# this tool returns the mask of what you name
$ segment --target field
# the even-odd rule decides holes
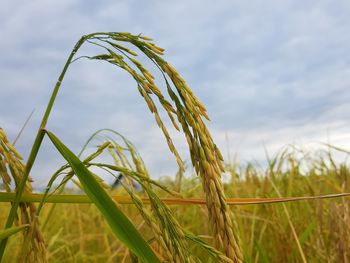
[[[101,32],[83,36],[77,43],[69,57],[59,77],[26,164],[7,137],[4,130],[0,129],[0,175],[4,191],[0,193],[1,208],[0,223],[4,230],[0,230],[0,262],[235,262],[348,262],[350,247],[349,200],[346,193],[350,192],[348,179],[350,171],[346,159],[348,151],[328,145],[318,152],[308,153],[294,147],[287,148],[274,156],[267,158],[266,165],[230,163],[224,161],[205,124],[205,119],[209,119],[204,107],[174,68],[162,58],[163,50],[146,37],[127,33]],[[46,130],[46,124],[63,79],[71,63],[80,58],[107,62],[128,72],[135,80],[140,93],[163,133],[169,148],[178,164],[179,169],[176,175],[154,180],[133,144],[125,137],[112,130],[99,130],[89,138],[81,153],[75,154],[51,131]],[[44,193],[36,196],[31,188],[30,177],[31,168],[45,136],[52,142],[52,146],[68,161],[53,174]],[[184,178],[185,167],[158,109],[162,109],[174,127],[185,134],[192,162],[196,174]],[[136,53],[120,43],[131,43],[154,63],[163,76],[169,101],[155,82],[153,75],[135,58]],[[73,57],[84,42],[101,48],[105,53],[93,56]],[[113,189],[99,177],[99,171],[120,179],[117,188]],[[220,178],[223,173],[230,175],[230,181],[223,183]],[[343,155],[345,162],[335,161],[334,153]],[[66,187],[67,182],[73,182],[77,187]],[[333,194],[344,193],[340,197]]]
[[[239,237],[246,262],[302,262],[302,258],[292,230],[294,228],[307,262],[348,262],[350,245],[349,198],[336,198],[294,202],[290,203],[282,203],[229,206],[237,221]],[[279,197],[278,193],[282,196],[312,196],[343,192],[350,192],[348,179],[350,171],[345,164],[334,165],[331,160],[322,158],[301,160],[289,152],[287,156],[279,157],[274,168],[263,171],[250,164],[240,168],[231,166],[227,167],[234,179],[225,185],[225,191],[228,197]],[[129,251],[115,237],[94,205],[90,204],[57,204],[48,220],[48,214],[54,205],[46,204],[40,219],[44,224],[42,230],[48,245],[47,249],[49,262],[129,262]],[[172,213],[184,228],[200,236],[209,244],[213,244],[207,220],[207,209],[202,205],[194,205],[170,205]],[[201,197],[203,194],[198,176],[191,179],[183,179],[181,183],[180,192],[184,197]],[[132,204],[123,204],[122,209],[145,236],[150,234],[143,219]],[[13,262],[9,254],[19,251],[22,237],[18,236],[11,240],[4,262]],[[170,189],[179,189],[177,182],[170,178],[163,178],[162,183]],[[5,221],[9,205],[2,204],[1,222]],[[203,255],[203,263],[207,255],[193,245],[189,249],[198,255]],[[114,191],[113,195],[123,194],[120,188]],[[306,171],[302,172],[300,166],[309,167]],[[160,192],[160,197],[170,197]],[[327,158],[327,151],[323,156]]]

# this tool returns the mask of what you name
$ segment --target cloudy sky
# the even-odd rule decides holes
[[[225,156],[237,154],[239,162],[254,160],[263,162],[265,158],[264,147],[272,154],[289,143],[295,143],[305,146],[329,141],[338,146],[350,149],[350,122],[349,118],[350,82],[350,1],[215,1],[194,0],[188,1],[75,1],[70,0],[52,1],[32,1],[2,0],[0,11],[0,125],[13,140],[31,111],[36,110],[16,147],[27,157],[42,115],[55,82],[72,47],[81,35],[97,31],[127,31],[153,37],[158,45],[166,49],[165,58],[177,68],[200,99],[206,106],[212,121],[208,124],[215,140],[221,148]],[[165,141],[137,91],[135,84],[126,74],[107,65],[89,61],[80,61],[72,65],[64,82],[47,127],[77,153],[88,136],[100,128],[112,128],[127,136],[138,148],[153,176],[176,173],[176,164],[166,147]],[[49,142],[45,140],[32,174],[37,185],[44,185],[50,173],[63,162]],[[175,134],[175,142],[186,160],[186,147],[180,134]]]

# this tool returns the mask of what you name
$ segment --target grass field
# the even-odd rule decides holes
[[[77,43],[69,56],[55,87],[43,118],[26,164],[0,127],[0,176],[4,191],[0,192],[1,209],[0,222],[4,229],[0,231],[0,262],[231,262],[348,262],[350,249],[349,200],[346,195],[329,198],[325,195],[350,192],[348,178],[350,170],[346,159],[348,152],[328,145],[324,151],[309,154],[290,146],[267,160],[265,165],[247,164],[225,163],[205,124],[205,119],[209,119],[204,107],[174,68],[162,58],[163,50],[146,37],[127,33],[101,32],[83,36]],[[45,129],[50,113],[64,77],[71,63],[82,58],[106,62],[128,72],[135,80],[139,91],[165,138],[169,148],[178,164],[179,170],[176,175],[154,180],[134,145],[125,137],[112,130],[99,130],[89,138],[81,153],[74,153],[53,133]],[[32,194],[30,173],[45,135],[52,143],[52,147],[58,151],[67,162],[50,176],[46,191],[39,196]],[[184,163],[172,141],[171,136],[158,110],[162,110],[169,118],[171,125],[183,133],[187,141],[195,174],[190,178],[184,177]],[[125,47],[122,43],[129,43],[154,63],[155,67],[162,74],[167,97],[162,93],[152,74],[135,59],[137,52]],[[74,58],[76,53],[84,43],[102,48],[103,54]],[[113,189],[99,177],[99,172],[115,178],[122,177],[119,188]],[[284,197],[317,197],[311,200],[280,200]],[[344,155],[344,162],[334,161],[334,151]],[[231,181],[222,184],[221,177],[223,173],[230,174]],[[73,182],[76,188],[66,187],[67,182]]]
[[[245,262],[302,262],[302,258],[295,238],[292,233],[293,226],[307,262],[348,262],[350,244],[349,199],[345,197],[333,199],[325,199],[284,203],[241,205],[229,206],[237,221],[238,231]],[[277,157],[275,166],[265,170],[259,169],[252,165],[247,165],[243,167],[227,167],[234,179],[225,185],[226,197],[266,197],[291,196],[313,196],[344,192],[350,192],[349,185],[349,179],[350,171],[345,164],[334,164],[328,157],[328,153],[324,151],[322,156],[312,159],[297,158],[293,152]],[[45,223],[42,229],[47,244],[48,262],[130,262],[128,249],[117,240],[96,207],[92,204],[57,204],[47,222],[48,215],[54,204],[47,204],[44,208],[40,220]],[[199,236],[209,244],[214,245],[208,221],[208,213],[204,205],[188,204],[190,205],[169,205],[172,213],[181,225],[186,229]],[[199,177],[182,178],[180,193],[186,198],[203,196]],[[151,237],[151,233],[137,209],[131,204],[124,204],[120,206],[143,235]],[[22,236],[16,235],[10,242],[4,262],[13,262],[11,255],[16,251],[20,252]],[[179,186],[177,181],[171,178],[164,178],[160,181],[170,189],[178,190]],[[206,263],[207,255],[194,244],[187,248],[199,256]],[[1,223],[5,221],[9,205],[2,203]],[[112,195],[125,195],[125,191],[119,189],[112,191]],[[169,197],[169,194],[159,191],[159,197]],[[145,205],[145,209],[150,210],[150,206]],[[285,205],[287,212],[283,209]]]

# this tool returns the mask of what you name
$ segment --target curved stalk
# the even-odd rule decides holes
[[[84,36],[77,42],[69,56],[58,79],[56,83],[48,104],[45,113],[43,117],[38,131],[28,159],[26,165],[22,180],[19,183],[16,188],[16,195],[10,211],[6,222],[5,229],[12,227],[23,192],[29,175],[36,158],[38,152],[42,142],[45,135],[45,128],[59,89],[66,73],[68,68],[71,63],[74,56],[82,45],[86,40],[94,35],[94,34]],[[1,240],[0,245],[0,261],[1,263],[4,253],[7,244],[8,238],[6,238]]]

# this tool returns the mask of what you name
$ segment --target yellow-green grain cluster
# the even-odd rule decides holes
[[[24,241],[21,254],[17,260],[21,262],[30,262],[34,263],[39,262],[46,262],[46,248],[42,234],[40,230],[40,224],[38,219],[36,216],[36,206],[32,203],[20,203],[20,205],[17,214],[17,223],[21,225],[30,225],[29,229],[24,231]],[[0,129],[0,178],[2,179],[4,187],[7,192],[11,192],[11,182],[13,178],[16,188],[22,178],[24,170],[24,166],[22,163],[22,158],[13,145],[9,142],[5,133],[1,127]],[[32,191],[30,179],[26,185],[25,192],[29,193]]]
[[[133,202],[146,224],[152,231],[154,240],[158,247],[154,247],[166,262],[173,262],[177,263],[186,262],[195,262],[187,248],[185,239],[184,230],[173,216],[170,210],[160,199],[157,194],[153,189],[153,185],[161,188],[172,195],[179,195],[175,192],[167,189],[149,178],[149,175],[143,161],[133,145],[121,135],[124,145],[121,145],[114,140],[109,139],[108,153],[114,159],[114,165],[107,165],[96,163],[89,163],[90,165],[107,169],[112,173],[116,171],[121,172],[124,178],[123,182],[120,182],[126,192],[131,198]],[[140,195],[149,197],[151,207],[145,206]],[[133,182],[137,182],[142,188],[142,192],[138,193],[135,189]]]
[[[14,175],[15,181],[23,175],[23,180],[16,182],[17,195],[6,224],[6,228],[11,227],[14,219],[14,215],[22,193],[30,190],[24,188],[27,179],[38,152],[44,136],[48,135],[55,146],[69,163],[54,174],[49,183],[50,187],[57,177],[67,168],[72,170],[68,171],[61,187],[76,174],[88,195],[92,198],[101,210],[105,207],[97,197],[103,198],[123,219],[130,227],[131,231],[135,231],[117,207],[112,204],[106,192],[100,188],[98,177],[90,172],[87,167],[94,166],[113,172],[121,172],[141,184],[144,192],[151,200],[152,218],[145,212],[143,205],[130,187],[126,188],[146,221],[151,227],[165,251],[166,259],[171,262],[190,262],[194,260],[186,249],[186,239],[194,240],[190,235],[186,235],[167,207],[152,190],[152,184],[166,191],[164,187],[150,179],[140,160],[129,147],[134,165],[132,169],[120,150],[120,146],[113,147],[113,142],[107,143],[91,157],[82,162],[52,133],[45,130],[46,124],[63,79],[71,63],[79,58],[73,59],[81,46],[86,42],[104,49],[104,53],[93,56],[81,56],[88,59],[105,61],[128,72],[136,82],[139,92],[144,99],[158,126],[162,130],[169,148],[176,160],[179,167],[179,173],[184,172],[184,163],[174,144],[165,122],[154,100],[155,98],[166,113],[175,129],[184,132],[189,148],[192,163],[197,173],[202,179],[202,185],[206,198],[206,202],[217,250],[211,249],[211,253],[215,255],[217,261],[236,263],[243,261],[242,256],[234,233],[235,229],[227,204],[221,181],[221,175],[224,171],[223,160],[221,153],[215,144],[203,120],[209,120],[206,110],[177,71],[161,57],[164,50],[153,43],[151,38],[140,35],[134,35],[124,32],[99,32],[83,36],[77,43],[68,58],[55,86],[32,149],[28,159],[26,169],[22,165],[19,173]],[[131,44],[142,52],[146,57],[150,59],[163,76],[166,89],[167,97],[163,94],[150,70],[146,69],[136,57],[138,53],[120,43]],[[109,165],[90,162],[107,148],[113,155],[115,161],[119,160],[120,164]],[[130,249],[142,256],[142,250],[130,243],[127,235],[121,234]],[[122,232],[119,222],[108,218],[116,233]],[[8,241],[4,240],[0,244],[0,259]],[[149,253],[150,258],[154,258],[153,252],[149,250],[144,241],[138,238]],[[4,172],[3,178],[5,185],[9,188],[8,177]],[[14,147],[7,146],[8,151],[15,157]],[[10,168],[19,169],[15,164],[8,164]],[[86,184],[87,181],[96,186],[98,190]],[[208,247],[203,242],[198,242],[204,249]],[[103,211],[105,217],[111,214],[107,211]],[[35,226],[30,229],[39,232]],[[226,256],[222,255],[219,250],[223,252]],[[156,224],[151,223],[155,219]]]
[[[176,70],[159,56],[163,54],[163,49],[158,47],[151,42],[140,37],[126,33],[112,36],[113,40],[128,41],[132,43],[136,46],[153,61],[162,72],[167,86],[168,93],[175,106],[174,107],[166,100],[153,80],[153,76],[138,62],[134,59],[130,59],[137,67],[141,71],[142,75],[137,73],[122,61],[120,56],[114,57],[113,53],[109,52],[118,65],[128,71],[134,78],[137,82],[141,94],[145,99],[150,110],[154,115],[158,125],[162,130],[166,138],[169,148],[174,155],[181,169],[183,169],[183,163],[174,145],[164,124],[160,118],[156,107],[149,94],[154,94],[168,114],[175,128],[178,130],[180,125],[185,134],[191,155],[191,160],[197,172],[202,178],[203,188],[206,194],[206,199],[210,217],[218,247],[224,250],[227,256],[235,262],[242,262],[242,256],[233,232],[233,227],[232,220],[225,201],[225,196],[222,188],[221,175],[224,170],[222,155],[213,141],[211,136],[202,118],[209,119],[204,106],[193,93],[186,83]],[[169,78],[175,88],[175,91],[170,84]],[[178,125],[176,122],[173,115],[177,117]]]
[[[225,251],[226,255],[234,262],[242,262],[242,257],[233,230],[232,220],[225,201],[225,196],[222,188],[221,175],[224,170],[222,155],[213,141],[211,136],[202,118],[209,119],[204,106],[193,93],[184,80],[172,66],[160,57],[163,53],[164,49],[157,46],[147,37],[131,35],[130,33],[110,33],[107,38],[95,36],[93,39],[108,44],[120,53],[118,55],[108,47],[104,47],[109,53],[91,57],[91,59],[98,59],[107,61],[129,72],[136,81],[138,86],[139,91],[145,100],[150,110],[154,115],[156,122],[164,134],[170,150],[174,155],[181,170],[183,170],[183,162],[172,140],[166,127],[159,114],[156,106],[152,99],[151,95],[154,95],[159,101],[161,105],[167,113],[173,125],[178,131],[180,126],[185,134],[190,151],[191,160],[197,172],[201,177],[204,191],[206,195],[207,205],[211,222],[216,240],[217,247]],[[160,69],[163,74],[168,93],[173,103],[172,105],[164,96],[154,81],[154,77],[148,70],[143,67],[141,63],[131,56],[135,56],[136,53],[114,42],[117,41],[128,42],[133,44],[145,54]],[[124,60],[128,59],[135,66],[135,70]],[[90,41],[98,46],[102,44]]]

